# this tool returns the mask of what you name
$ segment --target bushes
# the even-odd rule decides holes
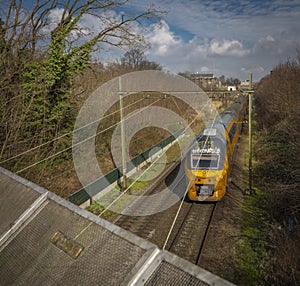
[[[259,138],[254,151],[259,162],[255,169],[255,173],[257,178],[270,194],[272,196],[275,192],[278,197],[278,208],[279,216],[283,220],[287,219],[282,216],[282,210],[284,210],[285,215],[299,218],[299,211],[300,197],[295,198],[294,192],[298,190],[300,186],[300,166],[298,158],[300,151],[300,129],[299,125],[300,115],[300,85],[299,81],[300,75],[300,62],[289,62],[277,66],[274,70],[271,75],[263,79],[258,86],[256,99],[257,107],[257,119],[260,127]]]
[[[299,256],[294,253],[300,253],[300,248],[296,243],[300,237],[300,231],[298,223],[300,212],[300,164],[298,159],[300,151],[300,129],[299,125],[300,115],[300,56],[297,60],[284,63],[277,66],[270,75],[262,79],[257,87],[256,98],[256,119],[260,128],[256,135],[257,141],[254,147],[254,154],[258,163],[254,168],[255,182],[264,192],[265,202],[261,207],[268,215],[269,220],[267,225],[268,231],[268,239],[270,247],[268,251],[270,268],[268,281],[275,285],[296,285],[300,283],[299,260]]]
[[[236,281],[238,281],[238,285],[267,285],[269,265],[268,264],[267,253],[268,243],[266,238],[267,234],[267,215],[262,207],[265,199],[264,194],[258,190],[256,190],[256,195],[247,197],[245,198],[243,206],[242,229],[242,233],[237,245],[237,256],[235,262],[237,266],[236,271]]]

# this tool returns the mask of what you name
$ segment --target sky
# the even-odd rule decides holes
[[[152,47],[146,51],[147,59],[159,63],[165,69],[175,73],[188,71],[194,73],[212,73],[218,77],[223,75],[227,78],[231,77],[246,80],[251,72],[255,82],[269,73],[277,64],[296,57],[298,47],[300,51],[300,0],[243,0],[239,1],[229,0],[133,0],[130,5],[135,9],[144,9],[151,3],[161,9],[169,11],[161,21],[160,28],[153,25],[145,36]]]
[[[251,72],[254,81],[258,81],[280,63],[296,58],[298,48],[300,52],[300,0],[164,0],[130,0],[126,6],[111,12],[113,16],[121,17],[122,13],[125,18],[131,15],[144,11],[153,3],[157,9],[166,10],[167,14],[162,15],[159,25],[149,22],[147,31],[143,30],[143,35],[150,45],[150,49],[144,50],[147,60],[156,62],[162,66],[164,70],[174,73],[184,72],[197,73],[213,73],[217,78],[223,75],[227,78],[237,78],[243,81],[248,79]],[[119,60],[125,51],[107,50],[106,54],[101,52],[102,60],[110,61]],[[92,16],[85,18],[87,28],[97,27]],[[53,21],[60,16],[62,10],[57,9],[50,12]],[[24,3],[32,4],[34,0],[29,0]],[[137,27],[137,33],[142,32]]]

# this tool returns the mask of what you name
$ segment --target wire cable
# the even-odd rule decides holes
[[[77,144],[72,144],[72,146],[70,146],[60,151],[45,158],[26,167],[22,169],[17,171],[16,174],[18,174],[26,170],[43,162],[47,160],[63,153],[73,148],[78,146],[83,143],[88,141],[88,140],[92,139],[98,135],[104,132],[105,132],[113,127],[117,126],[120,122],[118,122],[114,124],[99,132],[88,137],[81,141],[76,143]],[[134,116],[140,112],[146,109],[150,106],[161,100],[161,99],[156,100],[156,101],[141,109],[137,112],[136,113],[132,113],[125,119],[123,120],[125,121],[130,118]]]
[[[149,169],[150,168],[147,168],[125,189],[122,193],[105,208],[98,216],[99,217],[100,217],[114,204],[126,194],[129,190],[132,185],[137,182],[139,178],[143,176]],[[92,224],[92,222],[91,222],[82,230],[76,235],[74,239],[76,239],[89,228]],[[185,128],[182,133],[184,133],[197,119],[199,115],[198,113],[194,118],[190,124],[188,124]],[[159,158],[160,160],[160,156],[152,162],[152,164],[156,162]],[[218,115],[217,113],[214,119],[215,120]],[[166,151],[164,149],[163,153],[164,155]],[[185,194],[186,196],[187,191],[186,189]],[[178,216],[179,215],[176,215],[176,220]],[[170,230],[170,234],[171,232],[173,230]],[[205,106],[202,108],[205,108],[206,104]],[[179,209],[178,214],[180,211]],[[174,223],[175,225],[175,222]],[[169,238],[169,235],[168,236]]]
[[[17,158],[28,153],[46,145],[56,141],[82,129],[87,127],[100,121],[116,113],[119,113],[120,111],[119,109],[101,118],[87,124],[72,131],[66,133],[60,136],[48,141],[29,149],[23,152],[9,158],[2,161],[0,161],[0,164],[2,164]],[[121,109],[123,110],[143,100],[145,98],[142,98],[124,107]]]
[[[130,186],[123,191],[121,195],[120,195],[105,209],[101,212],[99,216],[100,216],[106,212],[109,207],[110,207],[116,202],[129,190],[131,186],[137,182],[139,178],[145,174],[149,169],[148,167],[143,173],[142,171],[142,174],[135,179]],[[192,122],[191,123],[187,125],[183,131],[183,133],[191,126],[198,117],[198,113],[194,118]],[[164,155],[166,152],[166,150],[164,150],[163,153]],[[157,161],[155,160],[154,160],[153,164]],[[216,114],[216,116],[215,119],[217,116]]]
[[[177,219],[182,208],[182,207],[184,200],[182,200],[179,206],[176,214],[173,221],[171,226],[164,244],[162,248],[163,249],[165,249],[166,246],[172,232],[175,225]],[[193,178],[191,179],[190,179],[189,183],[185,191],[184,196],[185,197],[193,182],[194,182],[194,178]],[[202,150],[198,160],[197,162],[197,166],[199,164],[201,157],[204,151]],[[216,119],[218,114],[217,114],[213,121],[212,125],[213,125]],[[208,140],[208,138],[207,136],[205,143],[206,144]]]

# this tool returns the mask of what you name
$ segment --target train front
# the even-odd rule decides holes
[[[185,163],[185,170],[188,187],[188,199],[195,201],[218,201],[222,199],[226,192],[228,173],[228,159],[226,155],[226,146],[225,129],[222,123],[215,123],[214,125],[204,130],[196,139],[188,151]]]

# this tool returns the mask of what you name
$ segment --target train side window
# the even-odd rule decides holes
[[[231,128],[228,135],[229,135],[230,140],[232,143],[234,135],[236,132],[236,123],[234,123]]]

